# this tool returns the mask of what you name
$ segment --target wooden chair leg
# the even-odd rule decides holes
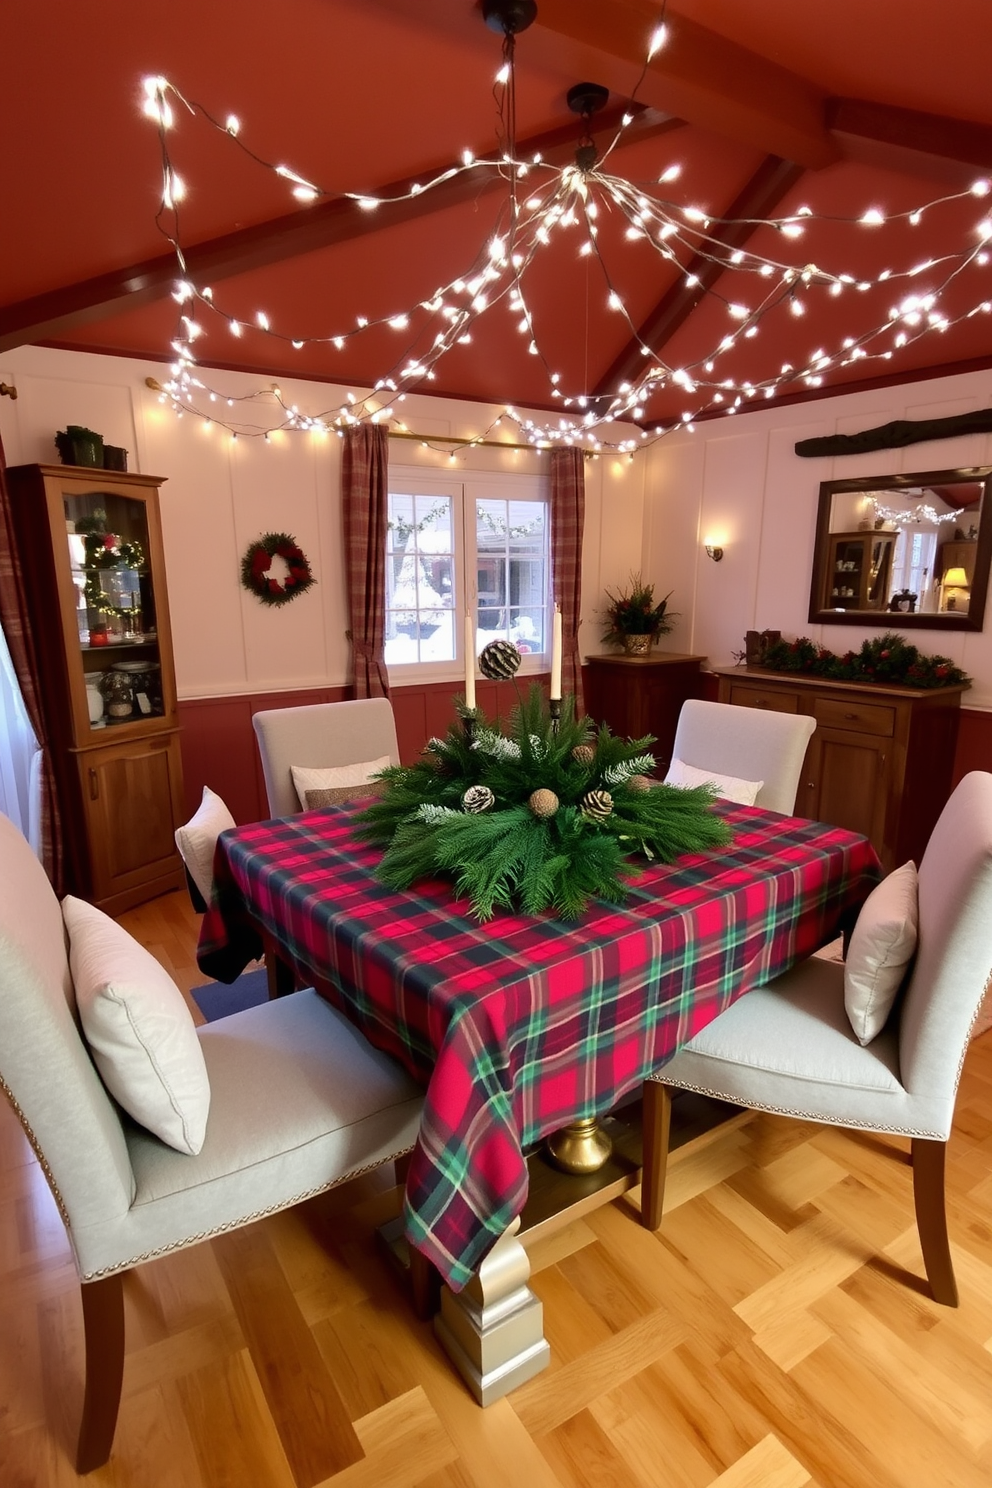
[[[78,1474],[85,1474],[106,1463],[111,1453],[120,1400],[124,1357],[123,1272],[96,1281],[83,1284],[81,1288],[85,1339],[85,1388],[82,1418],[78,1442],[76,1467]]]
[[[294,991],[296,987],[296,980],[294,970],[270,948],[266,948],[264,955],[269,1000],[286,995]]]
[[[926,1271],[934,1299],[945,1306],[958,1306],[958,1295],[948,1240],[945,1197],[945,1168],[946,1142],[932,1139],[913,1138],[912,1148],[915,1212]]]
[[[669,1147],[671,1112],[671,1093],[669,1087],[653,1080],[645,1080],[643,1087],[642,1118],[642,1146],[641,1224],[654,1232],[661,1226]]]

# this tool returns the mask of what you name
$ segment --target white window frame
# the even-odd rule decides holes
[[[464,617],[467,612],[476,620],[478,608],[478,570],[475,534],[475,501],[480,500],[542,500],[546,509],[546,536],[545,651],[524,653],[517,677],[537,676],[550,670],[551,618],[553,611],[551,560],[551,516],[547,476],[537,473],[477,471],[430,472],[420,468],[390,464],[388,486],[391,494],[452,498],[454,569],[454,621],[455,657],[452,661],[386,663],[390,685],[400,686],[445,681],[465,683]]]

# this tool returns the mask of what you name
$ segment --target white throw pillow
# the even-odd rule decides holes
[[[292,778],[302,810],[308,809],[307,792],[353,786],[366,785],[373,776],[390,765],[390,757],[386,755],[374,760],[334,767],[314,768],[291,766]]]
[[[754,805],[758,793],[763,785],[764,781],[751,781],[697,768],[674,757],[665,779],[666,784],[687,788],[691,788],[709,784],[715,787],[718,796],[731,802],[743,805]]]
[[[845,1008],[853,1029],[861,1044],[866,1045],[881,1031],[891,1010],[917,945],[918,929],[918,878],[915,864],[910,861],[890,874],[877,885],[863,905],[850,940],[844,974]]]
[[[213,861],[217,838],[220,832],[235,827],[236,822],[221,797],[204,785],[200,806],[192,818],[184,825],[176,829],[175,840],[185,864],[206,904],[210,904],[213,879]]]
[[[177,985],[157,960],[112,919],[86,902],[68,895],[61,906],[69,938],[69,960],[83,1032],[103,1082],[120,1105],[140,1124],[176,1150],[195,1156],[203,1146],[210,1099],[209,1083],[203,1054],[191,1015]]]

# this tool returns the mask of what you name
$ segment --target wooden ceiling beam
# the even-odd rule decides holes
[[[825,119],[845,155],[913,173],[933,174],[942,179],[967,184],[979,172],[992,171],[992,126],[861,99],[836,97],[826,100]]]
[[[191,246],[186,254],[190,274],[203,283],[212,283],[434,214],[505,186],[504,178],[470,169],[429,191],[407,198],[410,188],[446,168],[441,167],[367,191],[369,196],[404,198],[383,203],[373,212],[363,211],[351,198],[337,198]],[[103,318],[148,305],[169,295],[178,277],[175,255],[170,252],[0,308],[0,351],[53,338]],[[683,121],[662,115],[642,104],[620,104],[608,106],[593,121],[594,138],[612,138],[625,112],[635,113],[624,134],[625,145],[643,141],[683,126]],[[550,165],[562,165],[574,157],[579,131],[578,120],[517,142],[517,153],[522,159],[539,153]],[[492,149],[478,152],[481,158],[492,158]]]
[[[597,397],[613,396],[621,382],[633,380],[645,367],[641,344],[647,344],[657,354],[684,323],[725,270],[725,265],[697,254],[683,268],[676,283],[671,285],[625,347],[600,379],[594,391]],[[723,215],[728,219],[759,219],[771,214],[804,173],[803,166],[768,155]],[[709,230],[710,239],[731,251],[741,247],[756,229],[752,220],[731,221],[714,221]],[[697,281],[691,285],[686,282],[689,276]]]
[[[685,17],[668,12],[668,41],[651,59],[636,97],[698,126],[815,170],[839,159],[839,148],[823,122],[824,93],[803,77]],[[574,66],[576,78],[586,77],[628,94],[633,90],[661,12],[657,0],[539,0],[537,20],[517,41],[518,67],[531,61]]]
[[[701,128],[816,170],[841,158],[838,145],[825,126],[823,114],[825,92],[800,75],[669,9],[666,18],[669,38],[641,76],[649,43],[664,10],[659,0],[538,0],[536,20],[516,38],[517,77],[528,81],[531,74],[595,81],[628,98],[636,88],[637,99]],[[455,27],[462,42],[482,48],[492,43],[471,0],[416,0],[416,23],[450,34]],[[409,21],[411,0],[364,0]]]

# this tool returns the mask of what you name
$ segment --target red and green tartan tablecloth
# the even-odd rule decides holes
[[[260,926],[285,959],[426,1086],[425,1110],[406,1185],[406,1236],[458,1290],[523,1206],[527,1192],[526,1150],[569,1121],[604,1113],[740,995],[767,981],[832,938],[854,914],[879,877],[878,860],[868,841],[841,828],[720,803],[735,835],[731,846],[648,868],[636,878],[623,907],[596,901],[579,922],[502,914],[482,925],[440,880],[407,892],[391,892],[375,878],[380,854],[357,837],[351,808],[333,808],[223,832],[215,859],[215,895],[201,930],[197,959],[203,972],[229,983],[261,949]]]

